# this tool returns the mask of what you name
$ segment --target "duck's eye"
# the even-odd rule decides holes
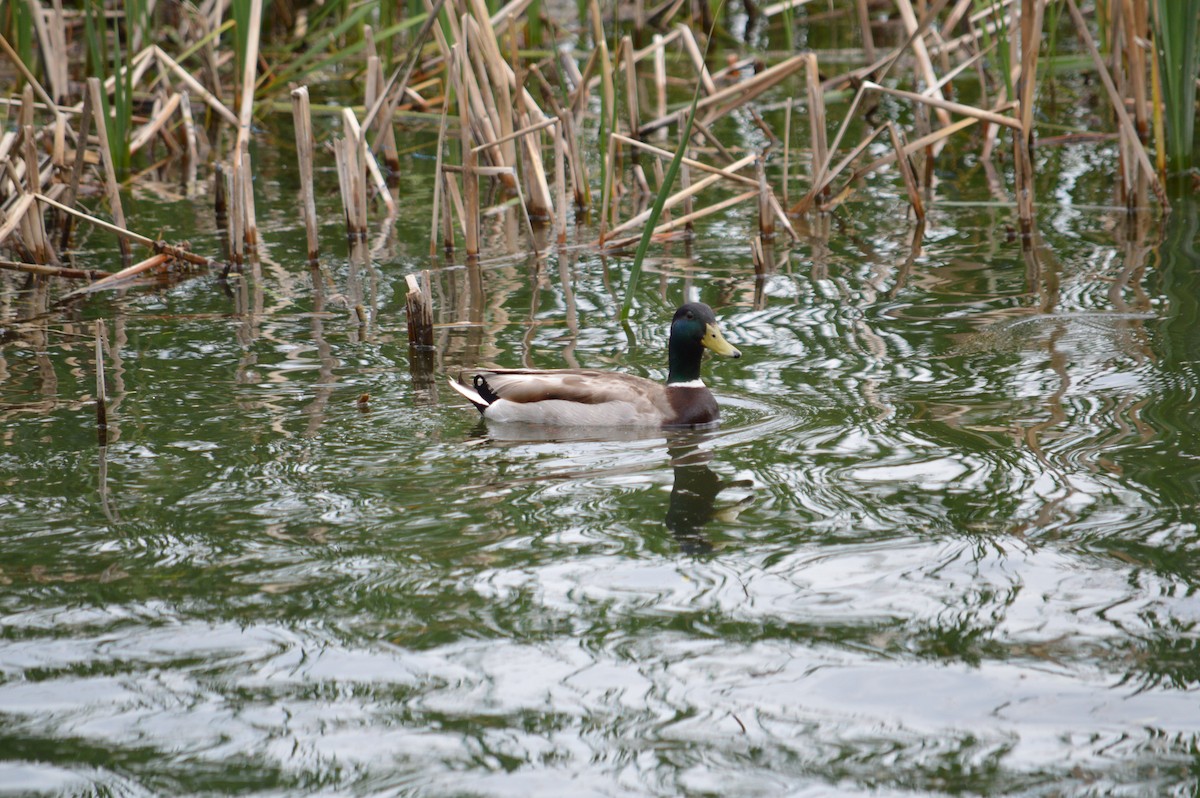
[[[689,319],[694,319],[694,314],[691,310],[686,313],[686,317]]]

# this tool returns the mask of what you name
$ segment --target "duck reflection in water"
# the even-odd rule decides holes
[[[709,467],[714,455],[711,450],[701,448],[695,443],[675,443],[667,448],[675,478],[664,523],[679,543],[681,551],[687,554],[703,554],[713,551],[714,547],[700,530],[715,518],[725,523],[733,523],[740,512],[752,501],[752,496],[746,496],[729,505],[717,507],[717,496],[723,490],[730,487],[747,488],[752,486],[752,480],[726,481]]]
[[[709,467],[714,458],[712,449],[702,445],[711,438],[711,431],[678,430],[668,432],[666,444],[674,481],[664,521],[667,528],[678,541],[681,551],[688,554],[701,554],[713,551],[715,547],[700,530],[715,519],[724,523],[734,523],[741,511],[753,501],[752,494],[718,507],[717,496],[728,488],[753,488],[753,480],[726,480]],[[481,420],[473,431],[476,442],[518,446],[533,443],[554,443],[581,454],[584,463],[590,458],[580,450],[590,444],[598,444],[603,447],[614,442],[651,442],[661,438],[662,432],[632,429],[595,430],[527,424],[486,424]],[[579,470],[573,468],[557,474],[558,478],[583,478],[593,473],[581,462]]]

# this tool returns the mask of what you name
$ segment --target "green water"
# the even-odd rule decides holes
[[[1200,770],[1197,533],[1200,486],[1200,278],[1196,206],[1182,199],[1165,223],[1109,209],[1114,154],[1094,146],[1041,154],[1039,243],[1027,256],[1008,233],[1015,216],[952,151],[918,252],[896,174],[876,176],[836,217],[802,225],[800,241],[776,247],[777,270],[757,283],[748,258],[754,211],[739,208],[701,227],[693,244],[654,249],[627,328],[618,322],[630,257],[599,257],[585,222],[571,232],[578,246],[530,259],[515,216],[487,218],[488,256],[477,270],[456,260],[433,269],[436,378],[413,382],[404,321],[404,275],[427,267],[430,159],[408,155],[395,239],[374,240],[367,264],[347,257],[331,172],[318,175],[324,217],[322,275],[308,272],[286,130],[258,151],[262,266],[226,283],[209,274],[170,286],[103,294],[49,313],[19,278],[3,275],[0,366],[0,792],[44,794],[794,795],[1193,795]],[[725,417],[719,431],[632,435],[610,430],[571,436],[486,427],[441,379],[474,364],[601,367],[662,378],[668,315],[685,298],[709,302],[743,359],[705,364]],[[207,253],[218,249],[208,195],[187,200],[140,192],[130,218]],[[106,321],[110,445],[97,450],[93,320]],[[85,231],[81,257],[104,268],[116,258],[109,239]]]

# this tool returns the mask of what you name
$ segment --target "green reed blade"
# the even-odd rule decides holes
[[[1164,104],[1167,123],[1167,153],[1170,172],[1179,172],[1189,170],[1194,165],[1194,151],[1196,80],[1200,73],[1200,47],[1197,43],[1197,29],[1200,22],[1200,0],[1157,0],[1158,37]]]

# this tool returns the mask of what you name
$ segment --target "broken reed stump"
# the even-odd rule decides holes
[[[308,90],[305,85],[291,92],[293,103],[293,114],[301,183],[301,194],[307,238],[309,264],[315,264],[319,258],[319,242],[318,238],[313,175],[314,141]]]
[[[410,348],[432,350],[433,346],[433,321],[432,302],[429,289],[430,274],[428,270],[423,270],[420,275],[410,274],[405,277],[408,288],[406,303],[408,335]]]
[[[406,302],[410,363],[410,370],[415,390],[428,397],[433,390],[434,376],[433,314],[430,287],[430,272],[424,269],[419,276],[414,274],[405,275],[408,288]]]

